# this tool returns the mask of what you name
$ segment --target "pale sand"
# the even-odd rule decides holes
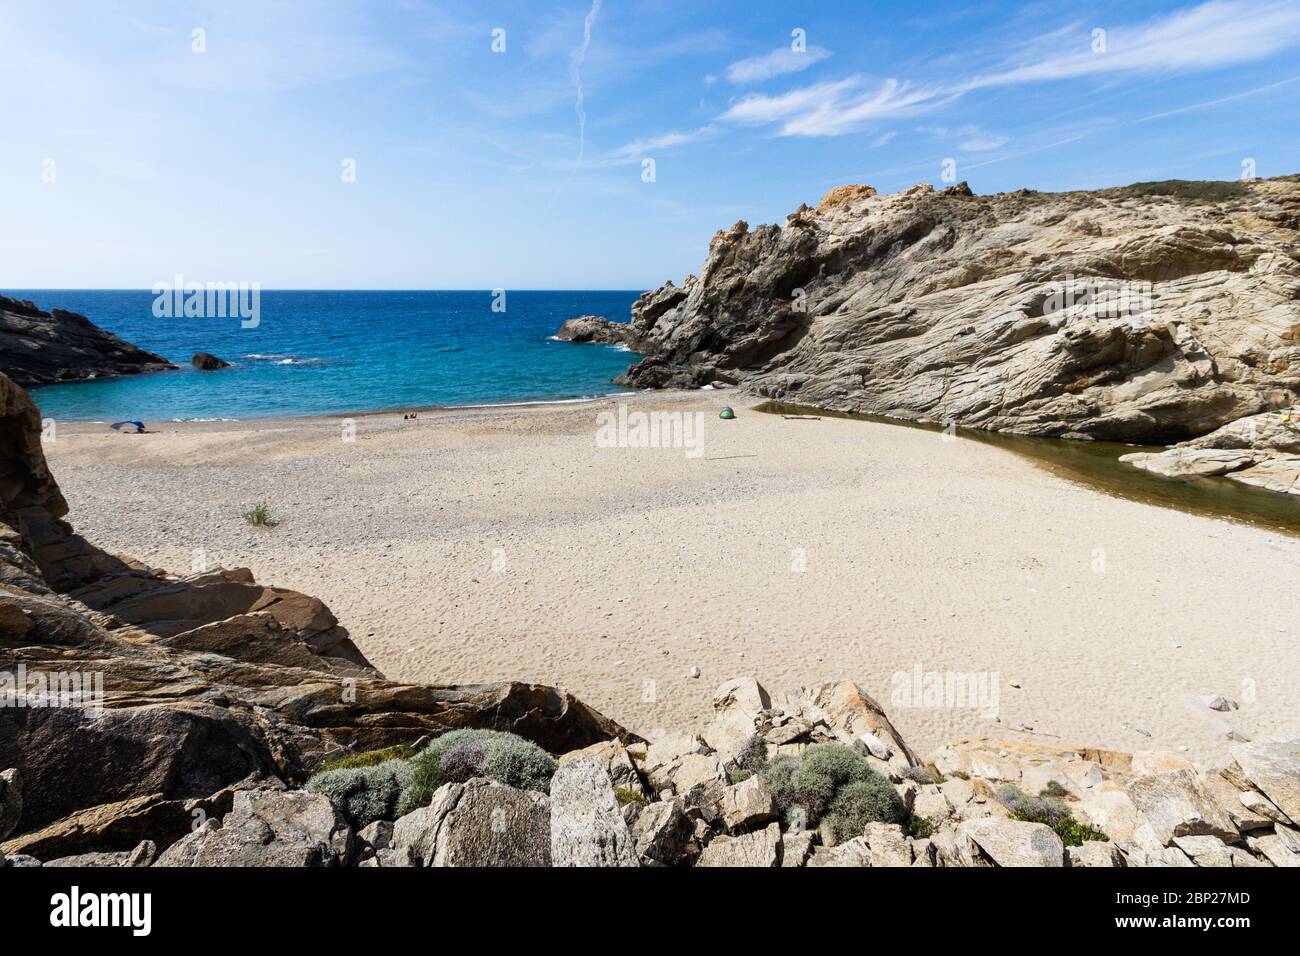
[[[213,564],[250,567],[260,580],[321,596],[380,670],[396,679],[442,683],[513,679],[559,685],[640,733],[704,725],[715,686],[731,677],[750,674],[774,690],[849,676],[882,701],[907,739],[921,752],[962,736],[1026,725],[1064,740],[1132,750],[1189,747],[1195,756],[1223,746],[1223,720],[1187,696],[1215,691],[1243,703],[1227,720],[1250,736],[1300,731],[1296,689],[1300,684],[1300,541],[1280,534],[1122,500],[1065,481],[1002,449],[907,428],[833,419],[794,421],[757,413],[726,392],[634,397],[631,408],[705,411],[704,456],[690,459],[681,449],[598,448],[594,415],[614,403],[424,413],[409,423],[398,414],[357,417],[355,442],[342,442],[340,419],[163,425],[161,434],[124,437],[100,425],[61,424],[47,450],[79,531],[100,545],[176,571],[188,570],[195,547]],[[906,707],[893,698],[893,674],[925,671],[998,672],[1001,726],[970,708]],[[282,521],[271,530],[248,527],[238,514],[262,498]],[[717,410],[730,401],[740,419],[719,422]],[[807,572],[792,571],[803,548]],[[1091,569],[1103,547],[1105,572]]]

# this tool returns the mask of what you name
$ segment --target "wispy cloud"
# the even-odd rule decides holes
[[[992,86],[1073,78],[1087,75],[1124,72],[1137,73],[1182,72],[1236,64],[1266,58],[1300,42],[1300,4],[1294,0],[1249,0],[1215,0],[1135,27],[1117,27],[1106,32],[1104,51],[1094,51],[1090,43],[1076,42],[1074,52],[1048,57],[1035,63],[978,76],[956,87],[962,91]]]
[[[761,82],[780,76],[800,72],[831,56],[831,51],[815,46],[811,46],[799,52],[784,46],[766,54],[739,60],[730,64],[726,70],[726,77],[733,84],[742,85]]]
[[[582,69],[591,41],[592,28],[599,14],[602,0],[594,0],[585,18],[582,43],[574,53],[571,70],[576,90],[575,108],[579,119],[579,147],[577,163],[581,165],[585,149],[585,132],[586,118],[582,77]]]
[[[683,131],[674,131],[655,137],[638,138],[593,159],[588,161],[589,166],[612,166],[636,163],[660,151],[700,140],[716,133],[718,129],[715,125],[710,124],[693,130]]]
[[[971,92],[987,88],[1062,80],[1092,75],[1170,73],[1189,72],[1263,59],[1300,44],[1300,0],[1212,0],[1196,7],[1130,27],[1115,27],[1107,32],[1103,49],[1095,50],[1091,30],[1078,23],[1049,35],[1050,41],[1066,47],[1066,51],[1027,64],[986,72],[963,80],[924,84],[892,78],[871,88],[858,76],[823,82],[773,95],[751,94],[736,102],[719,120],[750,125],[779,124],[778,136],[835,136],[861,130],[884,118],[917,114],[943,106]],[[972,151],[995,149],[1007,142],[979,136],[962,145]]]
[[[780,123],[780,136],[833,136],[859,129],[875,120],[912,114],[922,108],[930,108],[942,99],[942,91],[891,79],[866,90],[862,78],[855,76],[840,81],[823,83],[777,95],[751,94],[733,105],[720,120],[753,125]]]
[[[956,141],[957,148],[965,152],[982,152],[998,149],[1010,142],[1010,136],[988,132],[977,126],[968,124],[954,129],[940,126],[921,127],[917,130],[943,140]]]

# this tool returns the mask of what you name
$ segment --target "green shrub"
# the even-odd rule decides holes
[[[331,769],[315,775],[307,781],[305,790],[327,796],[356,830],[378,820],[395,820],[404,784],[409,777],[410,764],[403,760],[389,760],[381,763],[365,766]]]
[[[868,823],[877,822],[903,824],[907,821],[907,809],[890,781],[873,771],[870,778],[852,781],[839,788],[823,821],[829,828],[834,842],[838,843],[863,833]]]
[[[358,753],[349,753],[323,761],[317,773],[337,769],[347,769],[371,766],[391,760],[405,760],[414,754],[413,748],[407,744],[399,744],[388,748]]]
[[[268,527],[274,524],[270,514],[269,507],[267,503],[263,501],[254,505],[248,510],[241,513],[241,516],[245,522],[253,526]]]
[[[649,806],[649,800],[641,794],[629,788],[623,787],[614,787],[614,793],[620,807],[630,803],[634,803],[642,807]]]
[[[869,822],[903,823],[907,817],[906,809],[892,784],[870,766],[864,758],[849,747],[839,744],[817,744],[807,748],[799,758],[785,756],[776,758],[767,766],[764,775],[782,815],[791,824],[798,820],[809,827],[817,826],[824,818],[836,842],[861,832]]]
[[[930,818],[922,816],[914,816],[908,822],[905,828],[906,834],[916,839],[923,839],[928,838],[934,833],[934,827],[933,822]]]
[[[429,804],[434,792],[446,782],[463,782],[473,777],[485,777],[516,788],[547,793],[557,763],[536,745],[515,735],[498,731],[470,729],[450,732],[436,739],[408,761],[411,771],[400,798],[397,810],[399,816]]]
[[[1042,823],[1052,828],[1066,846],[1078,846],[1087,841],[1109,841],[1108,837],[1103,831],[1075,819],[1065,804],[1053,794],[1051,786],[1044,788],[1040,797],[1031,797],[1014,785],[1004,784],[997,789],[994,796],[1009,812],[1012,819],[1028,822]]]

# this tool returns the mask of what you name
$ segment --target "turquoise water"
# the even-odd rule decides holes
[[[563,292],[507,291],[504,312],[494,312],[491,292],[373,292],[261,291],[258,327],[242,329],[240,318],[157,318],[153,313],[154,295],[148,291],[82,290],[4,290],[3,294],[32,301],[43,309],[61,308],[85,314],[94,323],[182,367],[177,370],[32,389],[44,416],[66,420],[113,420],[135,418],[151,421],[307,415],[421,407],[571,399],[620,392],[609,382],[638,357],[611,347],[557,342],[551,338],[566,318],[592,313],[624,321],[639,292],[594,291]],[[188,362],[195,351],[208,351],[234,364],[231,368],[210,372],[193,371]]]

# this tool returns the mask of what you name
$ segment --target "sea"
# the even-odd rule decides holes
[[[259,291],[255,321],[228,310],[225,316],[185,316],[155,304],[159,297],[151,290],[17,290],[2,290],[4,295],[30,300],[44,310],[59,308],[81,313],[97,325],[180,366],[174,370],[38,387],[31,392],[45,418],[82,421],[137,419],[150,422],[304,416],[422,408],[567,401],[622,392],[610,382],[640,356],[619,347],[561,342],[553,337],[567,318],[590,313],[626,322],[638,291]],[[203,350],[231,363],[231,368],[200,372],[189,365],[192,355]]]

